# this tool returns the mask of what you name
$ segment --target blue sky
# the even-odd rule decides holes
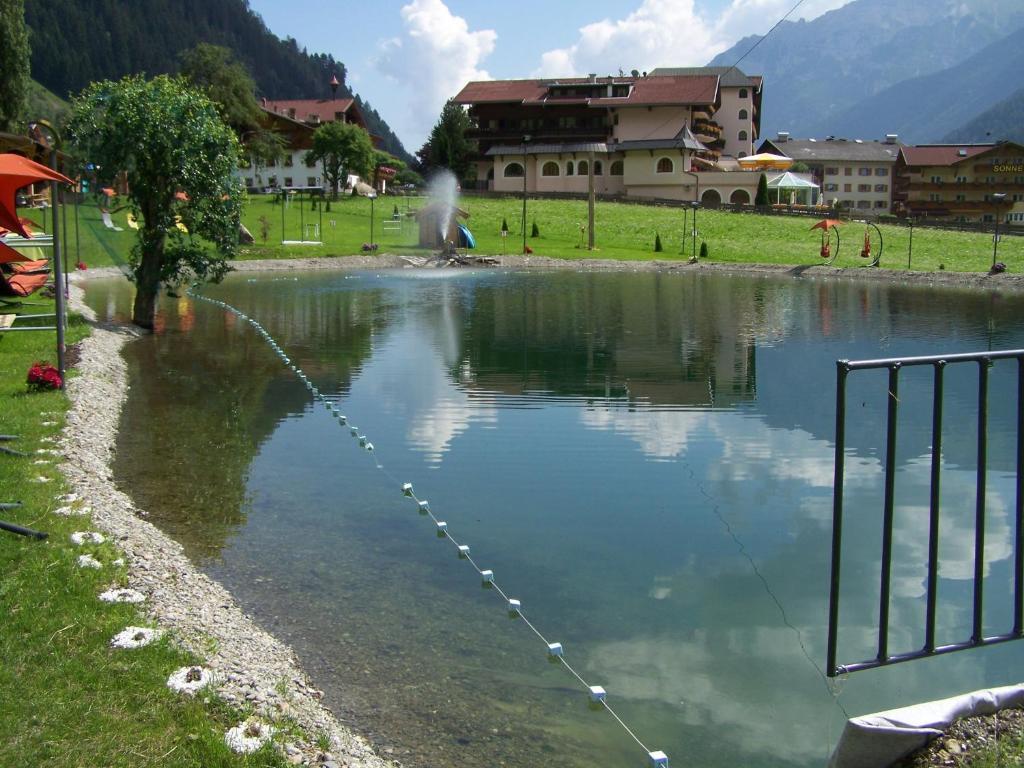
[[[454,95],[470,80],[603,74],[660,66],[700,66],[747,34],[764,34],[797,0],[519,0],[512,2],[493,0],[250,0],[250,5],[279,37],[291,36],[310,51],[330,53],[347,67],[349,85],[383,115],[411,153],[420,148],[446,99]],[[790,19],[813,18],[850,0],[805,0]]]

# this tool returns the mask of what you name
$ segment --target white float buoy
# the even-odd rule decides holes
[[[591,701],[596,702],[603,702],[606,698],[606,692],[604,688],[600,686],[590,686],[589,688]]]
[[[365,447],[367,443],[367,437],[364,435],[359,435],[358,438],[359,444],[361,447]]]
[[[548,643],[548,655],[553,658],[559,658],[563,656],[563,647],[561,643]]]
[[[430,508],[428,500],[422,500],[418,502],[418,507],[420,514],[426,515],[430,512]]]
[[[494,580],[494,575],[493,571],[488,569],[481,571],[481,577],[484,584],[493,584]]]
[[[462,544],[458,546],[458,556],[462,559],[468,558],[470,551],[470,546]]]
[[[511,615],[515,616],[521,614],[521,601],[518,599],[508,599],[508,610]]]
[[[662,750],[649,752],[650,764],[653,766],[668,766],[668,757]]]
[[[413,485],[408,482],[402,484],[401,488],[402,494],[408,497],[413,495]]]
[[[437,531],[437,535],[442,538],[446,535],[447,531],[447,523],[444,521],[439,521],[436,523]]]
[[[365,448],[368,452],[372,452],[374,451],[374,447],[372,443],[371,442],[367,442],[365,446]]]

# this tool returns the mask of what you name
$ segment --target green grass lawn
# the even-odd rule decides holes
[[[136,650],[114,650],[109,639],[128,625],[152,625],[135,606],[103,604],[96,596],[111,585],[124,585],[125,568],[110,565],[120,554],[108,543],[78,547],[69,538],[73,531],[91,529],[88,517],[61,517],[52,511],[63,504],[56,498],[68,490],[58,469],[59,458],[36,451],[53,449],[52,440],[63,426],[68,401],[61,391],[29,392],[26,386],[27,370],[35,360],[55,361],[53,332],[19,332],[0,335],[0,434],[19,436],[0,445],[28,454],[23,457],[0,452],[0,502],[21,501],[23,507],[0,511],[0,520],[47,532],[50,538],[40,541],[0,531],[0,727],[0,766],[131,766],[284,766],[286,761],[269,747],[247,758],[234,755],[223,742],[223,733],[242,717],[214,697],[191,699],[172,693],[164,684],[172,671],[198,661],[166,639]],[[88,552],[105,564],[102,570],[78,568],[77,557]],[[73,317],[68,330],[68,343],[83,339],[88,327]],[[44,306],[22,307],[23,312],[53,312],[53,301],[31,298]]]
[[[580,247],[586,240],[579,228],[587,222],[586,201],[528,200],[527,235],[536,222],[540,237],[526,237],[536,255],[567,259],[666,260],[690,258],[692,215],[676,208],[625,203],[597,202],[595,217],[596,251]],[[348,197],[330,202],[330,210],[313,209],[311,201],[289,203],[284,209],[272,196],[250,195],[242,219],[257,243],[240,248],[239,259],[280,259],[358,254],[370,238],[370,200]],[[804,265],[819,264],[820,233],[809,231],[815,219],[702,210],[697,213],[697,249],[706,241],[710,262]],[[918,227],[913,230],[912,270],[986,272],[992,264],[992,236]],[[73,208],[68,210],[67,237],[73,262],[77,245],[81,260],[91,267],[125,265],[137,234],[127,227],[125,210],[115,211],[113,221],[124,230],[117,232],[104,228],[95,202],[79,206],[76,232]],[[522,199],[493,198],[464,195],[458,205],[470,214],[466,223],[477,241],[476,255],[522,252]],[[424,197],[385,197],[374,202],[373,236],[381,252],[407,254],[427,252],[417,247],[418,227],[409,214],[427,203]],[[884,243],[881,268],[907,269],[910,230],[903,226],[881,225]],[[857,267],[866,263],[859,256],[866,226],[853,222],[841,227],[842,246],[834,267]],[[999,258],[1011,272],[1024,271],[1024,237],[1006,236],[999,245]],[[319,226],[322,245],[281,245],[282,240],[316,239],[311,225]],[[400,229],[384,228],[397,206],[402,222]],[[663,252],[654,253],[655,236],[660,236]],[[503,220],[510,226],[504,242],[500,234]],[[37,220],[42,212],[34,211],[30,215]],[[879,246],[872,233],[874,250]]]

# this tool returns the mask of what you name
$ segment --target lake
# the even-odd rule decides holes
[[[835,360],[1024,348],[1024,300],[980,291],[934,290],[869,283],[692,274],[406,270],[400,271],[236,274],[204,291],[260,321],[291,358],[375,445],[369,455],[309,392],[250,325],[214,305],[183,296],[162,298],[156,333],[127,347],[131,384],[115,461],[116,481],[265,627],[291,645],[335,712],[407,765],[646,766],[645,749],[665,751],[676,766],[823,766],[847,717],[1016,681],[1024,645],[1013,643],[859,673],[831,685],[824,679],[834,451]],[[854,663],[875,655],[886,403],[884,372],[857,372],[850,379],[841,661]],[[923,639],[931,408],[930,371],[907,369],[901,378],[891,652],[913,650]],[[943,476],[939,632],[944,643],[970,636],[977,365],[947,372]],[[1011,361],[991,367],[985,631],[1010,629],[1017,368]],[[581,682],[547,657],[545,645],[435,530],[395,482],[409,482],[508,595],[522,600],[523,613],[591,685],[600,685],[635,739],[605,711],[592,708]],[[127,317],[131,291],[122,283],[89,283],[88,300],[103,318]]]

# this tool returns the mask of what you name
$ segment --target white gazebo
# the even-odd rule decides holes
[[[777,203],[781,203],[781,190],[789,190],[793,198],[798,198],[801,193],[806,192],[810,197],[805,204],[811,205],[815,204],[819,187],[813,182],[788,171],[768,179],[767,183],[768,189],[777,189]]]

